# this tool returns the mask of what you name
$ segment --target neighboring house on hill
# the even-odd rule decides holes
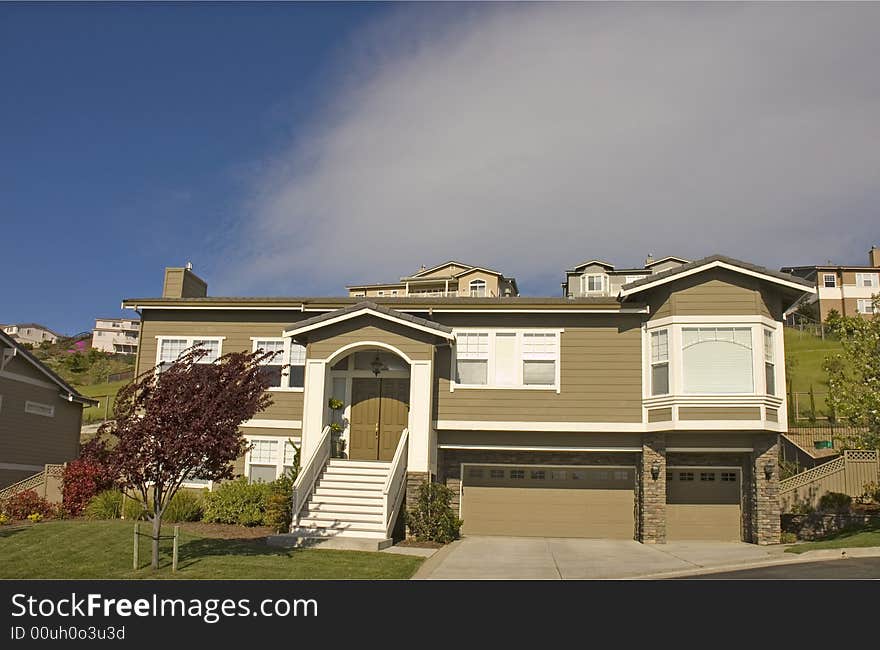
[[[13,484],[43,470],[46,464],[60,464],[78,457],[82,412],[84,406],[97,405],[96,401],[83,396],[38,360],[18,342],[4,332],[0,332],[0,488]]]
[[[92,334],[92,348],[111,353],[136,354],[140,330],[140,321],[136,319],[110,318],[100,318],[95,320],[95,327]]]
[[[564,297],[592,297],[617,296],[623,285],[687,264],[689,260],[671,256],[658,259],[648,256],[643,268],[615,268],[612,264],[596,259],[585,261],[565,271],[565,281],[561,284]]]
[[[812,283],[817,289],[816,293],[805,297],[802,301],[808,304],[817,302],[819,319],[824,322],[831,310],[835,310],[843,316],[866,316],[880,311],[874,304],[874,300],[880,292],[880,248],[873,246],[869,252],[869,262],[867,266],[849,265],[835,265],[831,264],[810,266],[783,267],[780,271],[804,278]]]
[[[399,282],[351,285],[346,287],[350,297],[408,297],[413,296],[426,297],[472,297],[477,298],[494,297],[515,297],[519,295],[515,278],[509,278],[497,271],[483,267],[478,267],[453,261],[430,268],[422,266],[420,270],[411,276],[402,277]]]
[[[274,479],[294,458],[288,439],[301,446],[301,477],[316,477],[316,488],[295,504],[295,535],[369,538],[386,545],[403,496],[412,503],[421,480],[433,480],[451,487],[464,534],[624,538],[650,543],[689,539],[743,540],[766,545],[780,541],[778,435],[787,430],[782,312],[815,288],[802,279],[715,254],[625,283],[616,295],[565,297],[458,298],[408,295],[404,297],[210,297],[205,294],[126,299],[122,305],[142,313],[142,334],[137,373],[174,360],[189,346],[201,342],[211,350],[206,362],[230,351],[275,350],[278,358],[267,365],[274,404],[241,427],[253,447],[237,464],[237,471],[253,479]],[[330,460],[332,422],[341,423],[348,458]],[[341,412],[327,408],[330,397],[343,401]]]
[[[42,325],[35,323],[22,323],[18,324],[3,325],[2,331],[9,336],[20,343],[25,343],[37,347],[45,341],[52,343],[56,342],[63,337],[59,334]]]

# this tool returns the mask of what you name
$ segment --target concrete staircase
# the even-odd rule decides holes
[[[331,459],[321,474],[305,508],[301,511],[299,520],[288,535],[274,537],[289,537],[295,539],[297,546],[305,546],[332,539],[339,540],[339,544],[321,544],[335,547],[380,549],[391,545],[392,541],[388,536],[383,511],[383,491],[392,466],[390,462]]]

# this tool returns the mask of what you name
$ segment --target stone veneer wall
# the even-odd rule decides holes
[[[639,486],[638,497],[637,524],[638,532],[637,539],[643,543],[666,543],[666,436],[662,433],[656,434],[646,434],[643,438],[642,451],[637,479]],[[659,474],[657,479],[652,478],[651,470],[655,462],[659,464]]]
[[[779,447],[777,434],[755,435],[751,466],[752,478],[751,483],[752,501],[750,505],[752,513],[751,529],[751,541],[759,545],[776,544],[780,542],[781,532],[781,506],[779,494],[779,466],[778,455]],[[770,480],[766,478],[764,468],[768,461],[774,469]]]

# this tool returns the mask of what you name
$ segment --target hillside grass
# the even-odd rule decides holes
[[[801,332],[792,328],[784,328],[784,340],[788,371],[789,390],[800,393],[801,416],[809,409],[809,398],[807,394],[812,386],[815,395],[816,415],[821,418],[827,416],[824,394],[828,391],[827,375],[822,366],[827,356],[843,351],[840,342],[827,336],[823,339],[807,332]]]
[[[113,382],[82,386],[75,386],[79,392],[85,396],[94,398],[99,400],[99,405],[95,407],[86,407],[83,411],[83,423],[91,423],[103,421],[106,412],[111,419],[116,396],[119,390],[129,382],[125,381]],[[109,399],[109,409],[106,407]]]

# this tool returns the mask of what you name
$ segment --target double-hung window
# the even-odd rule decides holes
[[[752,344],[751,328],[731,327],[708,327],[690,328],[684,327],[682,331],[682,368],[684,392],[700,394],[725,394],[750,393],[754,392]]]
[[[651,332],[651,396],[664,395],[669,393],[669,347],[668,330],[664,329]]]
[[[764,353],[765,379],[766,391],[768,395],[775,395],[776,391],[774,346],[773,331],[765,328],[764,331]]]
[[[455,385],[470,387],[518,388],[535,387],[559,388],[559,331],[527,331],[502,330],[489,332],[460,332],[456,333]]]
[[[877,273],[856,273],[856,286],[864,288],[877,288],[880,284]]]
[[[824,288],[836,288],[836,275],[832,273],[823,274],[823,284]]]
[[[206,354],[199,359],[197,363],[214,363],[220,356],[222,338],[214,337],[210,338],[188,337],[160,337],[158,343],[158,351],[157,368],[159,372],[163,371],[190,349],[197,346],[205,350]]]
[[[857,299],[857,312],[863,314],[870,314],[875,313],[879,310],[875,306],[874,299]]]
[[[604,275],[598,274],[587,274],[582,277],[582,293],[601,293],[604,289]]]
[[[253,338],[253,349],[273,353],[272,357],[263,361],[263,372],[269,379],[269,387],[281,389],[302,389],[304,385],[305,353],[305,347],[295,343],[290,338]]]
[[[277,466],[278,440],[254,440],[249,455],[249,464],[248,477],[251,482],[270,482],[276,480],[278,472]]]
[[[470,297],[485,297],[487,294],[487,284],[485,280],[480,279],[477,279],[470,281],[469,285]]]

